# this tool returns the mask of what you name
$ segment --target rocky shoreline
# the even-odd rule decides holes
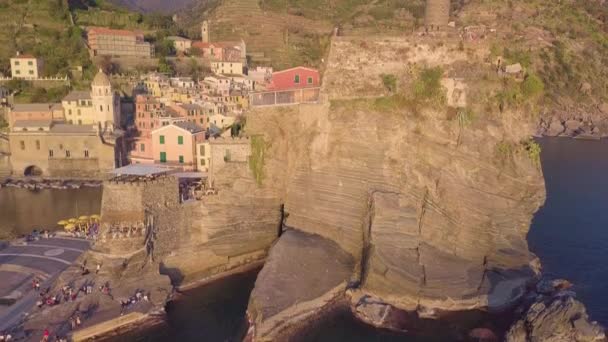
[[[22,178],[7,178],[0,181],[0,188],[9,188],[9,187],[26,189],[31,190],[57,189],[59,190],[102,187],[103,183],[101,180],[86,180],[68,179]]]
[[[582,111],[575,108],[560,111],[556,111],[542,118],[538,125],[537,136],[556,137],[568,137],[581,139],[598,140],[608,137],[608,102],[598,106],[597,110],[587,111]]]

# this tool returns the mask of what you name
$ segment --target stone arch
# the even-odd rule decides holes
[[[35,165],[30,165],[24,169],[24,176],[33,176],[37,177],[42,176],[43,172],[41,168]]]

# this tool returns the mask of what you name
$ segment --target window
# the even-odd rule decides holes
[[[16,70],[15,73],[18,75],[20,75],[21,71],[20,73],[20,70]]]
[[[19,61],[15,61],[14,63],[17,67],[18,65],[19,67],[20,63]]]
[[[72,111],[70,108],[68,111],[68,115],[72,115]]]
[[[71,154],[69,150],[66,150],[65,152],[66,158],[70,158]]]
[[[23,141],[20,141],[20,146],[21,150],[25,150],[25,141],[21,140]]]
[[[78,121],[78,125],[82,125],[82,120],[79,119]]]
[[[183,136],[178,136],[178,145],[183,145]]]
[[[295,76],[294,83],[299,84],[300,82],[300,77],[297,73]]]
[[[81,114],[81,110],[79,109],[77,109],[77,115],[80,116]]]
[[[159,139],[159,143],[161,144],[165,144],[165,137],[164,135],[160,135]]]
[[[145,152],[145,144],[141,143],[143,144],[140,144],[140,150],[141,152]]]
[[[28,65],[31,66],[33,66],[33,61],[28,61]]]
[[[162,163],[166,163],[167,159],[166,156],[166,152],[160,152],[160,162]]]
[[[89,158],[89,151],[88,150],[84,150],[84,156],[85,158]]]
[[[49,150],[49,158],[51,158],[55,155],[54,154],[53,150]]]
[[[103,112],[103,105],[100,105],[100,112]]]
[[[206,164],[205,159],[201,159],[200,161],[200,165],[203,166],[207,165]]]
[[[308,77],[307,80],[307,84],[313,84],[313,79],[312,77]]]
[[[181,154],[179,157],[179,163],[182,164],[184,163],[184,158]]]
[[[38,140],[36,140],[36,149],[39,150],[40,150],[40,141]]]
[[[31,76],[32,74],[33,76],[34,72],[33,70],[29,70],[28,72]]]
[[[200,156],[205,156],[205,147],[206,146],[202,145],[200,147]]]

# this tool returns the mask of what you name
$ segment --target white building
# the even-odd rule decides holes
[[[13,78],[28,79],[38,79],[42,75],[42,71],[43,61],[31,55],[23,55],[17,52],[17,56],[10,59],[11,69],[11,74]]]

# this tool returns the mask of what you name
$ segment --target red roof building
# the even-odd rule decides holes
[[[306,88],[316,87],[320,87],[320,75],[318,70],[305,67],[296,67],[290,69],[274,72],[270,83],[267,89],[270,90],[282,90]]]

